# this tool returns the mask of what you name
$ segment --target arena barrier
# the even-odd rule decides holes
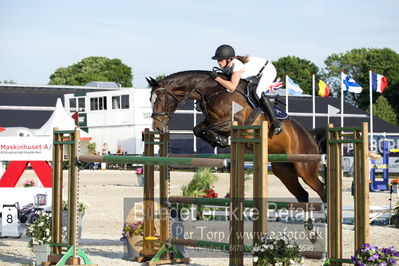
[[[78,187],[77,160],[88,162],[101,161],[120,163],[137,163],[144,164],[144,171],[145,177],[143,198],[144,202],[144,227],[143,248],[137,261],[148,261],[149,265],[169,263],[189,263],[188,259],[184,258],[174,246],[174,244],[185,244],[184,240],[171,238],[169,232],[169,219],[161,219],[159,237],[155,237],[154,212],[154,165],[159,165],[160,177],[160,205],[161,209],[168,209],[169,202],[193,202],[193,204],[203,203],[200,199],[186,198],[168,195],[170,178],[168,169],[168,165],[173,164],[197,167],[218,167],[226,164],[224,159],[199,160],[168,157],[168,134],[161,134],[156,138],[157,133],[145,129],[145,149],[143,157],[109,156],[79,156],[79,133],[75,131],[60,131],[54,130],[53,211],[53,236],[52,253],[49,257],[49,263],[59,262],[58,264],[68,261],[71,265],[79,265],[81,257],[86,265],[91,264],[90,260],[81,250],[78,245],[77,230],[77,205],[79,191]],[[355,250],[368,241],[369,234],[368,219],[368,146],[367,123],[363,123],[362,127],[352,128],[335,128],[330,124],[328,128],[328,202],[327,219],[328,237],[327,264],[338,264],[351,261],[342,257],[342,213],[341,190],[342,181],[341,170],[341,143],[354,143],[355,151],[354,167],[355,171]],[[267,232],[267,184],[268,176],[267,167],[268,161],[267,137],[268,129],[266,121],[260,126],[232,126],[232,132],[230,194],[231,198],[226,200],[214,199],[208,204],[229,204],[231,210],[242,210],[245,205],[256,207],[260,218],[253,220],[253,231],[260,234],[254,234],[254,245],[258,240],[258,235],[262,235]],[[224,243],[214,242],[213,245],[229,250],[230,265],[243,265],[243,258],[244,252],[250,251],[250,247],[244,245],[244,239],[231,237],[242,233],[244,225],[243,211],[230,217],[230,243]],[[69,166],[68,199],[70,208],[68,210],[68,244],[61,244],[61,228],[62,176],[63,148],[65,144],[69,144]],[[252,144],[254,165],[253,200],[244,200],[244,175],[245,149]],[[285,156],[277,155],[274,159],[285,161],[300,159],[296,156]],[[207,245],[212,243],[204,243],[193,240],[189,240],[186,245]],[[311,160],[320,159],[320,155],[299,156]],[[159,145],[159,157],[154,157],[154,145]],[[163,245],[160,249],[156,249],[154,244],[157,240]],[[316,257],[320,254],[309,254]],[[65,248],[69,249],[63,254]]]

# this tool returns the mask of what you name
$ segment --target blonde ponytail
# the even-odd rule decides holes
[[[248,62],[249,62],[250,55],[249,57],[249,55],[241,56],[237,55],[235,58],[242,62],[244,64]]]

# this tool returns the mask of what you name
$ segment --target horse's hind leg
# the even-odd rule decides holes
[[[308,192],[304,189],[300,183],[299,184],[298,176],[295,169],[291,163],[272,163],[272,169],[274,174],[278,177],[291,193],[295,196],[299,203],[300,202],[308,202],[309,196]]]
[[[304,182],[316,192],[317,192],[323,202],[327,202],[326,192],[324,186],[324,185],[320,180],[318,176],[318,169],[319,164],[315,162],[308,163],[304,163],[298,162],[299,163],[295,163],[295,168],[297,171],[298,175],[302,178]]]

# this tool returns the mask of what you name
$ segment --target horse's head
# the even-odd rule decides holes
[[[163,133],[168,131],[168,123],[173,113],[177,108],[179,104],[179,99],[165,86],[160,82],[152,78],[146,78],[148,83],[152,87],[150,100],[152,105],[152,113],[151,117],[153,118],[153,130],[158,132]]]

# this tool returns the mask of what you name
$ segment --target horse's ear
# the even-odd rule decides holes
[[[152,80],[146,77],[146,79],[148,83],[152,88],[154,85],[152,82]]]
[[[154,85],[152,86],[159,86],[159,84],[157,80],[152,78],[151,76],[150,78],[151,80]]]

